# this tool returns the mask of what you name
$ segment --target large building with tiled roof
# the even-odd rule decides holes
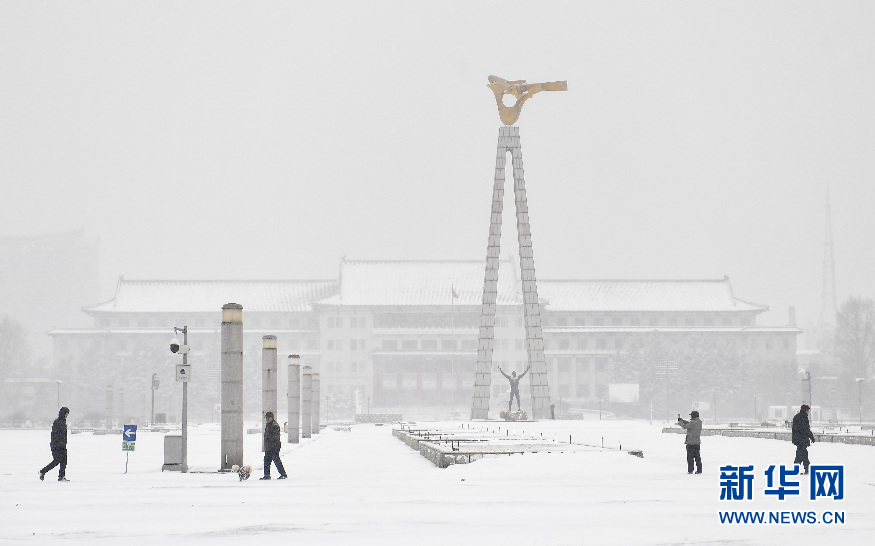
[[[114,299],[85,310],[95,320],[92,329],[54,330],[56,364],[71,371],[71,380],[89,365],[88,351],[100,351],[106,360],[122,362],[133,390],[148,389],[150,375],[157,371],[169,382],[175,360],[165,348],[173,326],[189,325],[194,382],[191,391],[204,390],[203,405],[209,409],[218,399],[218,380],[220,308],[226,302],[243,304],[247,399],[245,409],[257,414],[260,407],[261,335],[277,335],[279,354],[300,353],[304,362],[321,373],[323,396],[358,397],[375,409],[454,406],[464,414],[471,400],[484,269],[482,261],[357,261],[343,259],[337,280],[295,281],[147,281],[120,279]],[[795,355],[797,327],[757,327],[756,318],[768,308],[736,298],[728,278],[709,280],[539,280],[549,382],[553,398],[585,405],[606,397],[611,362],[637,337],[661,333],[678,343],[709,339],[750,352],[751,359],[763,365],[791,363]],[[501,397],[506,384],[497,371],[498,365],[507,371],[525,369],[525,337],[522,322],[522,293],[511,259],[501,263],[495,337],[493,395]],[[159,403],[174,406],[176,394]]]

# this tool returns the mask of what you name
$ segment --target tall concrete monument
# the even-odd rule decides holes
[[[270,411],[274,416],[278,415],[277,404],[278,406],[277,387],[277,338],[273,335],[265,335],[263,338],[262,361],[262,426],[264,421],[264,416]],[[264,442],[261,450],[264,451]]]
[[[220,470],[229,471],[233,465],[243,466],[243,436],[244,432],[242,399],[243,395],[243,338],[242,305],[234,303],[227,303],[222,308],[221,339],[221,459]]]
[[[512,126],[519,118],[523,104],[536,93],[543,91],[567,91],[566,81],[528,84],[524,80],[508,81],[495,76],[489,76],[489,87],[495,95],[501,121],[505,126],[499,128],[489,237],[479,332],[479,339],[471,419],[487,419],[489,410],[495,318],[497,299],[497,288],[504,193],[506,154],[511,152],[517,222],[527,352],[531,386],[532,418],[541,419],[549,416],[550,399],[534,263],[519,132],[519,128]],[[505,105],[503,100],[506,94],[516,99],[512,106]]]
[[[300,357],[296,353],[288,356],[288,370],[287,397],[288,409],[287,417],[288,437],[287,439],[288,443],[300,443],[301,385],[301,374]]]
[[[312,368],[309,366],[304,366],[302,370],[301,389],[301,438],[311,438],[312,426]]]

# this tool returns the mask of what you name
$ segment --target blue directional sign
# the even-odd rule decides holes
[[[136,441],[136,437],[137,425],[124,425],[123,430],[123,441],[132,442]]]

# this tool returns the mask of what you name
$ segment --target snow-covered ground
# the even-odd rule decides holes
[[[848,544],[871,544],[875,531],[875,447],[816,443],[809,451],[814,464],[844,464],[845,500],[808,499],[805,480],[800,497],[780,501],[764,494],[766,467],[792,463],[795,448],[787,442],[747,438],[704,437],[702,451],[704,475],[687,475],[683,436],[660,433],[662,424],[624,421],[554,422],[511,424],[511,434],[535,434],[600,445],[644,450],[643,460],[615,450],[515,455],[439,469],[391,435],[391,426],[356,425],[348,432],[329,429],[297,446],[285,445],[282,455],[290,480],[257,481],[261,473],[260,437],[245,436],[245,462],[255,467],[251,480],[240,483],[235,474],[217,474],[220,435],[216,425],[195,426],[190,433],[189,461],[193,473],[161,472],[163,435],[141,431],[126,474],[120,436],[69,435],[69,483],[58,483],[56,469],[41,483],[36,471],[50,460],[48,431],[0,430],[0,542],[99,542],[110,544],[199,542],[245,544],[264,540],[314,544],[658,544],[672,543],[821,544],[836,540]],[[845,511],[845,525],[721,525],[719,511]],[[721,465],[755,465],[754,501],[719,501]],[[471,426],[505,427],[504,423]]]

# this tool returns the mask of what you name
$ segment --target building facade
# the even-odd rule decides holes
[[[74,383],[97,359],[123,369],[137,390],[145,390],[157,368],[169,381],[175,357],[166,348],[174,326],[188,325],[195,387],[201,381],[207,406],[218,401],[219,330],[222,304],[232,302],[243,304],[247,392],[254,393],[246,411],[259,409],[261,335],[277,335],[281,386],[284,382],[283,356],[294,353],[321,374],[323,396],[354,397],[374,410],[419,407],[453,407],[466,414],[472,396],[484,265],[478,261],[342,261],[338,280],[294,281],[140,281],[120,279],[114,299],[86,310],[94,322],[91,328],[53,330],[55,363]],[[606,397],[612,362],[637,340],[657,333],[673,344],[717,343],[745,351],[757,366],[789,366],[795,361],[797,327],[763,327],[756,324],[757,316],[768,308],[736,298],[728,278],[709,280],[539,280],[551,396],[556,399],[586,405]],[[521,291],[512,260],[505,259],[499,271],[499,291],[492,387],[496,410],[506,403],[507,382],[497,370],[524,372],[526,364]],[[523,404],[527,403],[528,385],[522,381]]]

